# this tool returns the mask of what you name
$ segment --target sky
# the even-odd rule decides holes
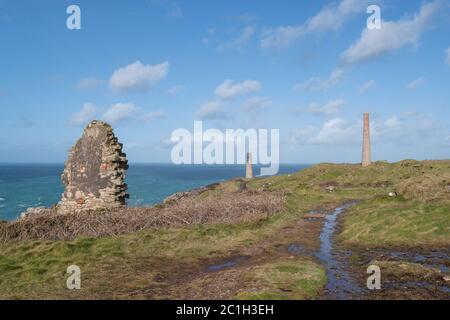
[[[84,1],[46,0],[0,0],[0,162],[64,162],[69,149],[81,135],[84,127],[93,119],[105,120],[112,125],[131,162],[170,162],[172,145],[170,138],[173,131],[182,127],[192,132],[195,120],[202,120],[204,128],[231,129],[280,129],[280,163],[361,162],[362,113],[370,112],[373,160],[397,161],[403,159],[446,159],[450,153],[450,1],[359,0],[313,1],[200,0],[184,1],[160,0],[88,0]],[[382,29],[367,29],[368,5],[379,5]],[[72,15],[65,12],[70,5],[80,6],[81,29],[67,29],[67,19]]]

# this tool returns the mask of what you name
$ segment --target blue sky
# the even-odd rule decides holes
[[[131,162],[169,162],[171,152],[170,135],[177,128],[193,129],[193,120],[203,120],[206,128],[253,128],[280,129],[280,159],[281,163],[360,162],[361,121],[363,112],[371,112],[373,159],[394,161],[406,158],[428,159],[450,158],[450,1],[427,1],[405,0],[269,1],[231,0],[199,1],[146,0],[124,1],[0,0],[0,162],[62,162],[87,123],[94,118],[106,120],[112,124]],[[367,5],[380,5],[382,22],[381,30],[366,30]],[[66,7],[76,3],[81,9],[81,30],[68,30]]]

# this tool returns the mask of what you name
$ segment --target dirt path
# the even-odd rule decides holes
[[[159,298],[182,299],[229,299],[234,297],[243,290],[252,290],[252,283],[243,275],[251,273],[253,269],[265,263],[286,259],[292,259],[302,257],[309,259],[313,258],[320,245],[319,237],[323,222],[319,220],[307,220],[299,218],[287,227],[282,228],[279,232],[253,245],[231,252],[228,257],[220,259],[206,259],[194,264],[181,266],[167,265],[164,272],[159,274],[158,279],[159,287],[154,285],[141,291],[138,296],[150,299]]]

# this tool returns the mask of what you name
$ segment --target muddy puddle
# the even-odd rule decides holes
[[[350,265],[349,261],[353,254],[352,250],[346,250],[335,246],[333,237],[336,230],[339,216],[355,204],[351,203],[337,208],[325,217],[325,222],[320,235],[320,249],[314,255],[325,265],[328,281],[322,299],[342,300],[357,299],[368,299],[377,297],[378,290],[369,290],[366,286],[366,269],[370,261],[378,259],[385,261],[410,262],[420,264],[425,267],[437,270],[443,275],[448,274],[450,270],[449,252],[441,251],[436,251],[424,252],[377,250],[369,251],[364,254],[367,263],[359,265],[356,270],[355,265]],[[438,283],[421,279],[417,279],[417,281],[404,281],[400,280],[385,282],[382,281],[382,290],[384,295],[389,289],[403,289],[412,290],[411,296],[414,297],[414,289],[429,291],[427,298],[441,298],[443,294],[450,299],[450,286],[443,282]],[[301,250],[298,248],[294,247],[290,250]]]
[[[388,260],[395,261],[405,261],[422,264],[425,267],[434,269],[438,270],[442,273],[450,273],[450,252],[437,251],[424,253],[411,252],[399,251],[393,251],[388,254]]]
[[[412,252],[414,251],[400,251],[396,250],[388,252],[381,252],[378,250],[374,250],[371,255],[382,261],[405,262],[419,264],[426,268],[434,270],[438,272],[438,276],[431,280],[423,279],[400,281],[384,281],[384,289],[396,289],[413,290],[418,289],[430,291],[429,298],[433,298],[433,292],[437,294],[445,294],[444,297],[450,299],[450,283],[443,281],[445,275],[450,276],[450,252],[446,251]]]
[[[312,211],[308,215],[323,215],[322,218],[304,220],[323,222],[320,234],[320,246],[318,250],[304,245],[301,240],[297,243],[283,244],[274,244],[274,246],[293,256],[312,256],[319,260],[325,267],[328,280],[321,299],[330,300],[384,299],[450,299],[450,284],[443,279],[445,275],[450,275],[450,251],[416,251],[405,249],[350,249],[344,248],[335,242],[335,237],[338,227],[339,219],[344,212],[356,204],[348,203],[325,215],[323,211]],[[392,270],[384,272],[391,272],[391,275],[383,276],[383,269],[381,277],[381,290],[369,290],[366,285],[368,275],[366,271],[372,261],[412,262],[437,271],[439,276],[431,278],[421,278],[409,275],[392,276]],[[240,255],[213,262],[205,267],[206,272],[214,273],[239,267],[250,260],[251,256]]]
[[[287,251],[291,254],[296,255],[300,255],[305,253],[306,252],[305,248],[301,245],[299,244],[295,244],[295,243],[293,244],[289,244],[287,248]]]
[[[238,256],[240,257],[235,257],[219,262],[221,263],[211,265],[206,268],[206,271],[211,272],[216,272],[235,267],[246,261],[248,261],[250,257],[246,256]]]

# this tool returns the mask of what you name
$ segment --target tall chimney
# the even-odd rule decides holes
[[[362,166],[365,167],[369,166],[371,163],[371,154],[370,133],[369,113],[364,113],[363,126],[363,137],[362,158]]]
[[[253,177],[252,159],[252,155],[251,153],[247,153],[246,166],[246,179],[252,179]]]

